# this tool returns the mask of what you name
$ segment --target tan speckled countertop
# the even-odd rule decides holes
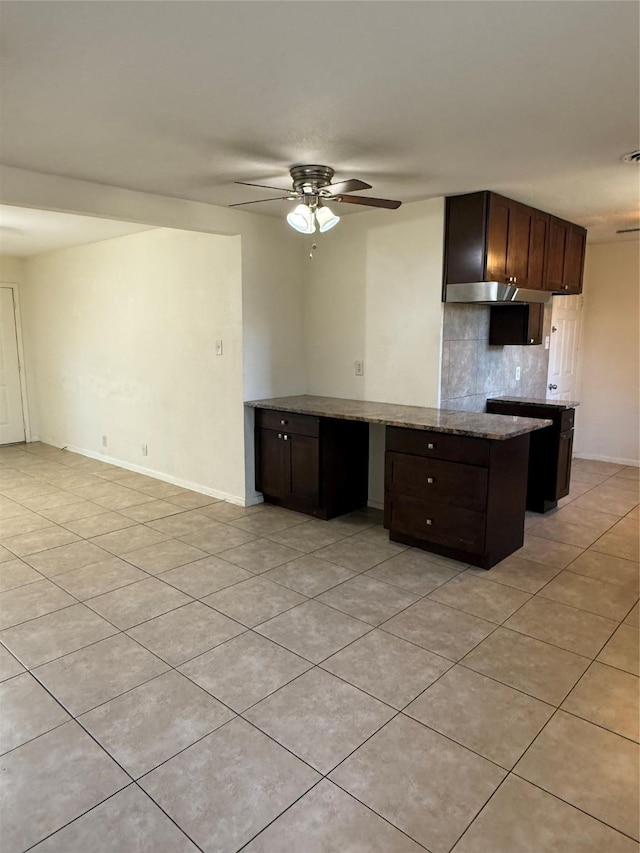
[[[302,414],[366,422],[495,440],[510,439],[551,425],[552,421],[548,420],[448,410],[308,395],[300,395],[245,402],[245,406]]]

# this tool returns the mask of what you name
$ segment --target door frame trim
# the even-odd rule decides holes
[[[0,286],[8,288],[12,290],[13,307],[19,365],[19,373],[22,403],[22,410],[25,438],[25,442],[29,444],[32,440],[27,390],[22,327],[19,292],[19,284],[16,282],[10,282],[0,281]]]

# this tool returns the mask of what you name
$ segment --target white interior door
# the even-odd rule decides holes
[[[2,286],[0,290],[0,445],[25,441],[25,432],[16,325],[13,291],[11,287]]]
[[[547,398],[559,400],[571,400],[576,398],[577,389],[578,357],[582,296],[553,296],[552,321],[547,388]]]

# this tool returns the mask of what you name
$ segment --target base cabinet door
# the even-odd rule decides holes
[[[283,498],[286,493],[285,468],[285,455],[288,451],[281,434],[269,429],[256,429],[256,488],[260,491],[267,493],[276,498]]]
[[[320,491],[320,478],[319,439],[302,435],[286,434],[282,442],[285,447],[284,462],[286,490],[284,495],[293,502],[298,502],[315,506],[319,505]]]
[[[573,429],[559,433],[558,452],[557,475],[556,486],[555,491],[557,500],[564,497],[569,493],[573,442]]]

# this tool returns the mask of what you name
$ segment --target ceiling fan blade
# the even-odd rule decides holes
[[[350,193],[352,192],[371,188],[371,185],[357,179],[350,179],[344,181],[326,185],[320,188],[322,190],[328,191],[332,194],[343,193]]]
[[[257,183],[246,182],[238,181],[233,182],[236,184],[248,186],[266,188],[282,192],[290,192],[286,188],[280,187],[276,187],[269,185],[265,185]]]
[[[391,209],[396,209],[401,206],[402,202],[393,200],[370,197],[364,197],[348,195],[342,195],[338,194],[330,197],[338,202],[358,204],[363,205]]]
[[[231,207],[240,206],[277,200],[284,200],[293,201],[298,200],[294,197],[286,196],[281,196],[277,197],[273,197],[264,199],[259,199],[251,201],[239,203],[231,204],[227,206]]]

